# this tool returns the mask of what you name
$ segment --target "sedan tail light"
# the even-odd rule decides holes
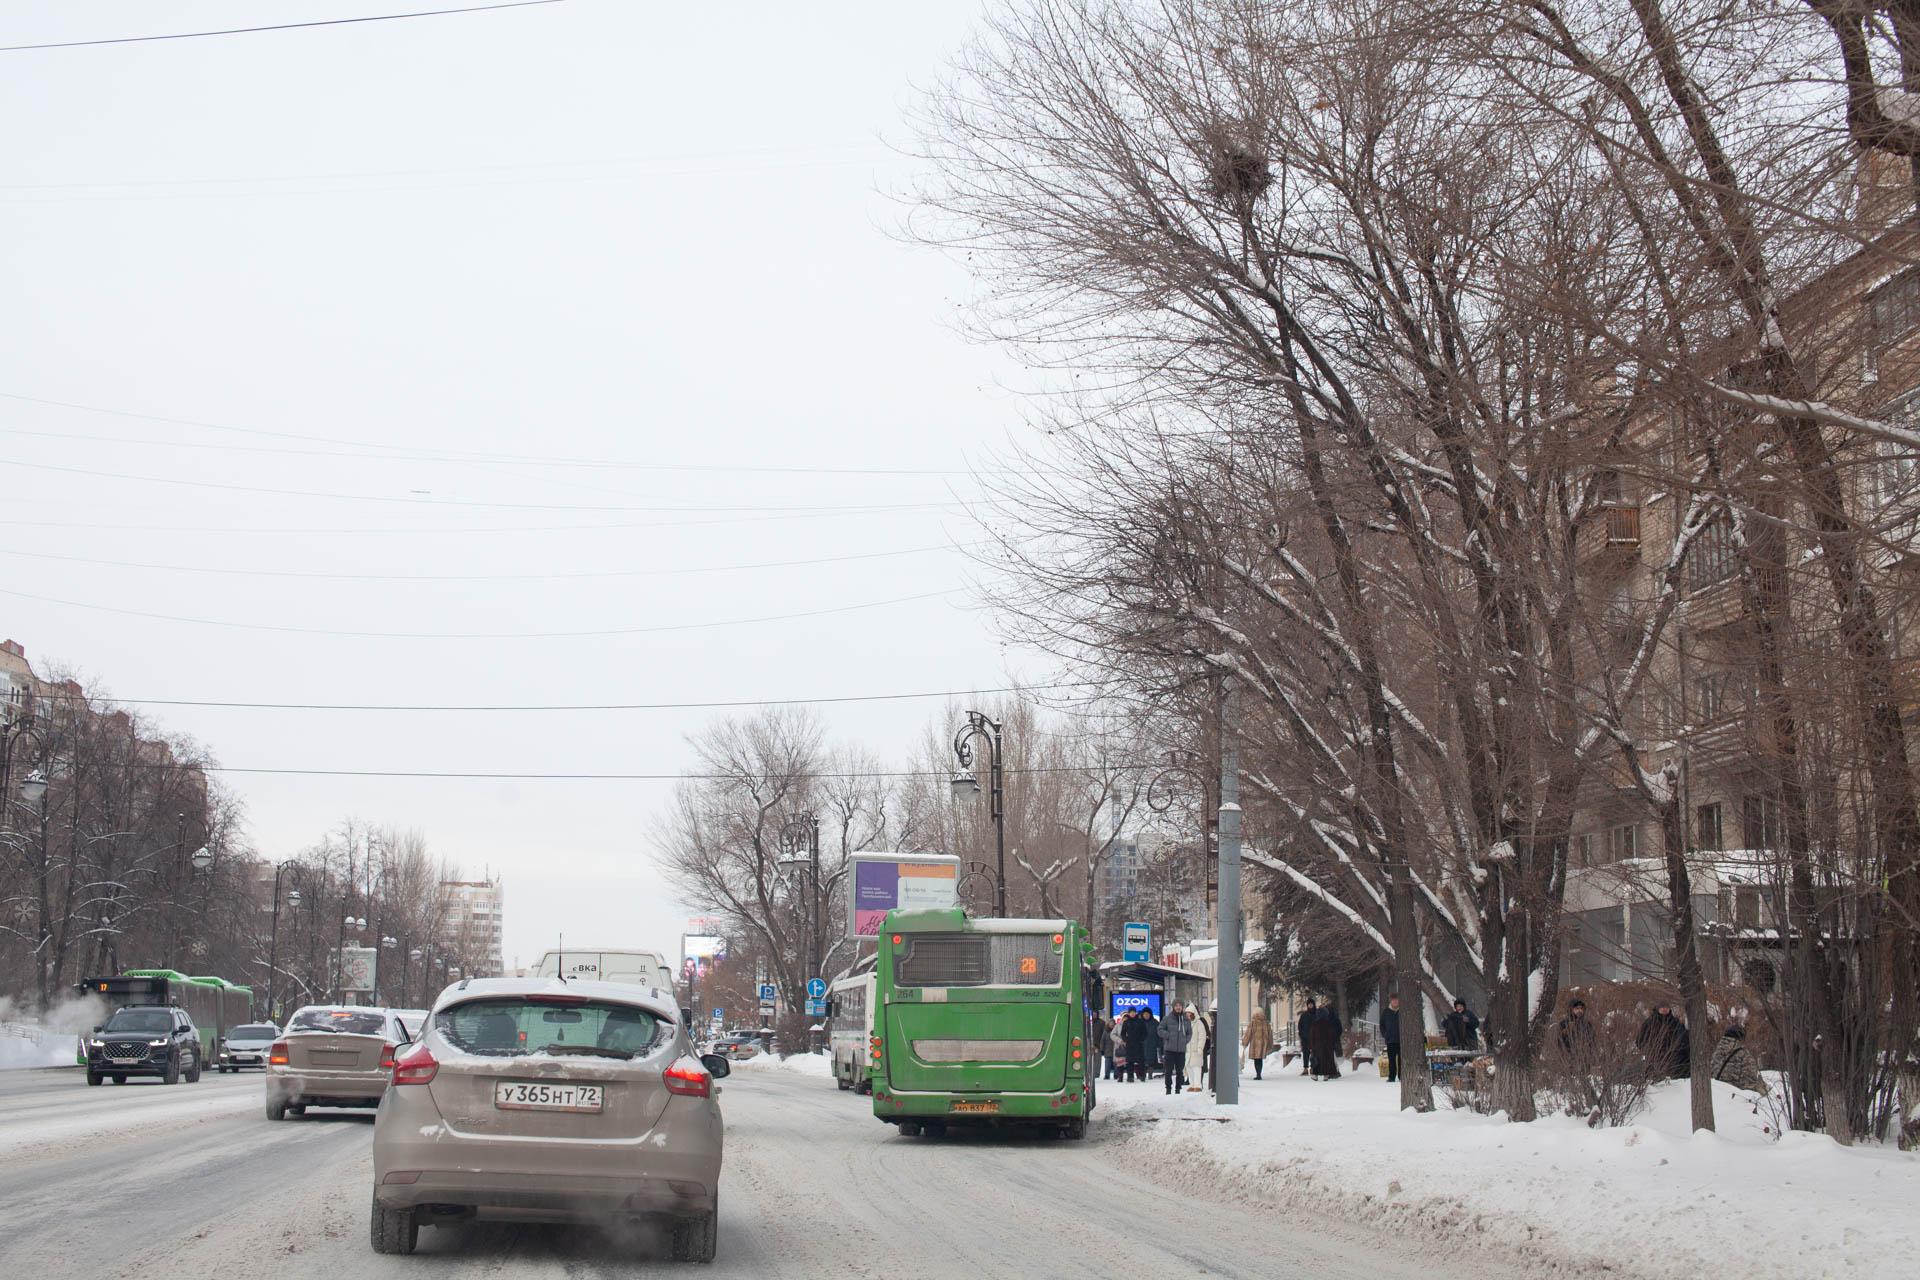
[[[270,1047],[268,1059],[269,1065],[290,1065],[289,1044],[284,1041],[276,1041]]]
[[[387,1044],[383,1046],[380,1068],[390,1070],[395,1066],[395,1046]]]
[[[424,1043],[416,1043],[392,1060],[391,1084],[396,1086],[426,1084],[432,1081],[437,1073],[438,1063]]]
[[[667,1067],[663,1074],[664,1083],[669,1092],[678,1095],[706,1098],[711,1096],[711,1077],[702,1066],[690,1059],[682,1059]]]

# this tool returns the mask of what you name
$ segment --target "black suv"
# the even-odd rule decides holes
[[[160,1076],[169,1086],[183,1079],[191,1083],[199,1080],[203,1063],[199,1035],[186,1013],[178,1008],[158,1006],[130,1006],[119,1009],[86,1040],[87,1084],[98,1087],[107,1076],[122,1085],[129,1076]]]

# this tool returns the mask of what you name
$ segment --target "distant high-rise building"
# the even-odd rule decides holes
[[[505,972],[502,934],[503,888],[498,878],[478,881],[443,881],[439,888],[451,938],[459,954],[465,957],[469,970],[461,976],[474,977],[500,976]]]

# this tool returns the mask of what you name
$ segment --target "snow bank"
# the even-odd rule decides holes
[[[1218,1108],[1204,1093],[1164,1097],[1160,1086],[1101,1082],[1101,1118],[1109,1139],[1137,1152],[1139,1163],[1216,1194],[1432,1232],[1468,1257],[1476,1246],[1576,1268],[1655,1278],[1732,1274],[1750,1280],[1911,1275],[1920,1240],[1920,1158],[1881,1147],[1843,1148],[1821,1135],[1769,1132],[1770,1117],[1753,1096],[1715,1082],[1717,1133],[1688,1133],[1687,1082],[1661,1084],[1638,1124],[1596,1131],[1567,1116],[1520,1124],[1464,1112],[1398,1113],[1397,1090],[1370,1071],[1319,1084],[1277,1067],[1263,1079],[1243,1076],[1240,1107]]]
[[[825,1079],[832,1078],[832,1060],[828,1054],[796,1054],[783,1058],[762,1052],[751,1059],[732,1062],[732,1070],[735,1075],[758,1071],[776,1070]]]

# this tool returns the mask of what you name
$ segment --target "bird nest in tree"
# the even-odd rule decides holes
[[[1272,169],[1268,158],[1261,149],[1242,137],[1216,131],[1206,142],[1207,175],[1210,192],[1216,200],[1239,206],[1249,205],[1263,195],[1273,181]]]

